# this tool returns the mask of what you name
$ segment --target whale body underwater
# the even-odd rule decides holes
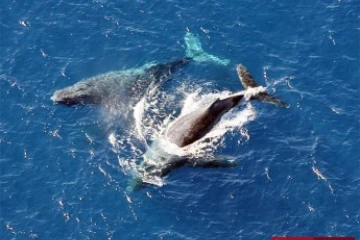
[[[109,100],[114,101],[114,99],[122,102],[123,105],[130,106],[135,104],[151,85],[159,85],[170,79],[172,73],[188,64],[193,59],[188,56],[165,63],[151,64],[146,64],[140,68],[118,71],[114,71],[92,77],[81,81],[71,86],[56,91],[51,98],[55,103],[59,104],[72,105],[79,104],[83,105],[88,104],[97,104],[95,105],[106,104]]]
[[[183,38],[186,46],[185,57],[164,63],[147,63],[140,67],[116,71],[112,71],[82,80],[71,86],[55,91],[51,99],[55,103],[59,104],[72,105],[79,104],[83,105],[87,104],[106,105],[109,100],[121,102],[122,105],[129,106],[134,106],[137,102],[152,85],[160,85],[171,78],[172,73],[186,65],[192,60],[196,62],[212,62],[219,65],[227,65],[229,60],[220,58],[204,51],[198,37],[188,31]]]

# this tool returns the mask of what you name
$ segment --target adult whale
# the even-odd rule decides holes
[[[107,104],[109,100],[119,103],[127,107],[137,102],[146,91],[151,84],[160,84],[169,79],[174,71],[181,68],[185,65],[189,63],[192,58],[197,62],[213,62],[222,65],[227,65],[229,60],[220,58],[210,54],[203,50],[199,38],[188,31],[183,38],[186,46],[186,57],[165,63],[153,64],[155,63],[148,63],[138,68],[129,69],[109,72],[85,79],[71,86],[56,91],[51,98],[55,103],[68,105],[81,104],[99,104],[103,103]]]
[[[160,84],[168,80],[173,72],[189,63],[191,59],[190,57],[186,57],[165,63],[153,64],[146,64],[139,68],[120,71],[113,71],[95,76],[81,81],[73,85],[60,90],[57,90],[51,98],[55,103],[68,105],[83,104],[100,104],[120,96],[122,101],[137,98],[152,84]]]
[[[166,139],[170,142],[177,145],[177,147],[182,148],[186,147],[201,139],[215,127],[226,113],[243,101],[256,100],[269,103],[281,107],[287,107],[290,105],[274,96],[272,96],[254,81],[253,77],[243,65],[239,64],[236,68],[241,82],[245,90],[229,96],[223,99],[218,99],[204,109],[198,109],[185,115],[180,117],[173,122],[168,129],[165,134]],[[148,184],[162,186],[163,182],[162,178],[174,169],[187,164],[196,166],[213,167],[233,166],[234,163],[217,159],[206,159],[202,158],[198,159],[190,157],[173,155],[164,149],[160,142],[155,140],[147,150],[144,156],[144,160],[138,170],[138,175],[128,189],[135,189]]]

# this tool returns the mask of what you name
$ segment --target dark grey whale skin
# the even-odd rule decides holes
[[[232,97],[220,100],[219,98],[214,102],[207,108],[194,111],[177,119],[167,132],[167,138],[173,143],[180,147],[185,147],[202,138],[209,132],[213,129],[215,125],[219,122],[224,114],[237,105],[243,97],[243,95],[239,95],[241,96]]]
[[[185,147],[204,137],[207,133],[211,131],[214,127],[221,119],[224,114],[239,104],[245,95],[241,94],[239,95],[233,96],[223,99],[218,99],[207,108],[203,109],[199,109],[181,117],[173,124],[167,132],[168,139],[180,147]],[[251,75],[243,65],[239,64],[237,67],[237,73],[245,89],[259,87]],[[261,92],[251,98],[250,100],[257,100],[273,104],[280,107],[288,107],[289,105],[285,102],[275,97],[270,95],[266,92]]]
[[[192,60],[188,57],[184,57],[179,59],[165,63],[161,63],[150,66],[142,70],[124,71],[114,71],[88,78],[81,81],[71,86],[56,91],[51,98],[55,103],[68,105],[83,104],[81,105],[90,104],[100,104],[106,100],[113,98],[124,100],[135,98],[140,98],[151,84],[160,84],[170,79],[172,73],[186,65]]]

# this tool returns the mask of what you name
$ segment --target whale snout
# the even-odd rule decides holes
[[[55,91],[51,99],[54,103],[59,104],[71,105],[78,104],[84,104],[91,103],[93,102],[88,100],[90,99],[89,95],[84,92],[74,91],[74,89],[70,88],[66,88],[64,89]]]
[[[64,89],[65,90],[59,90],[55,91],[51,99],[54,103],[60,104],[64,104],[69,105],[76,104],[76,102],[73,97],[70,97],[70,94],[68,90]]]

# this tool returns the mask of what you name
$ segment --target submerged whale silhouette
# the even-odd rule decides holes
[[[289,104],[267,93],[264,88],[258,85],[248,71],[243,65],[239,64],[236,68],[238,75],[245,90],[234,94],[223,99],[218,99],[211,104],[206,108],[196,110],[178,118],[172,123],[165,134],[168,141],[176,145],[181,148],[188,146],[201,139],[213,129],[227,112],[238,105],[241,101],[256,100],[269,103],[281,107],[288,107]],[[135,177],[135,181],[129,187],[130,190],[144,186],[144,184],[151,184],[159,186],[163,185],[162,178],[174,169],[186,164],[198,166],[215,167],[234,166],[233,162],[222,161],[214,159],[197,159],[186,157],[172,155],[161,146],[160,142],[155,140],[147,150],[144,156],[144,160],[138,170],[139,176]]]
[[[70,105],[79,104],[99,104],[107,100],[117,96],[120,96],[122,100],[127,100],[137,98],[139,98],[151,84],[160,84],[169,79],[172,73],[190,62],[191,58],[189,57],[186,57],[165,63],[153,64],[146,64],[140,68],[121,71],[114,71],[92,77],[81,81],[73,85],[60,90],[57,90],[51,98],[55,103]]]
[[[188,31],[184,37],[186,48],[186,57],[165,63],[153,64],[155,63],[148,63],[138,68],[109,72],[85,79],[71,86],[56,91],[51,98],[55,103],[68,105],[81,104],[100,104],[110,99],[123,102],[124,105],[129,106],[129,101],[136,103],[149,87],[152,84],[160,84],[168,80],[174,71],[181,68],[188,63],[192,59],[197,62],[213,62],[217,64],[224,65],[228,64],[229,60],[219,58],[204,51],[198,37]]]

